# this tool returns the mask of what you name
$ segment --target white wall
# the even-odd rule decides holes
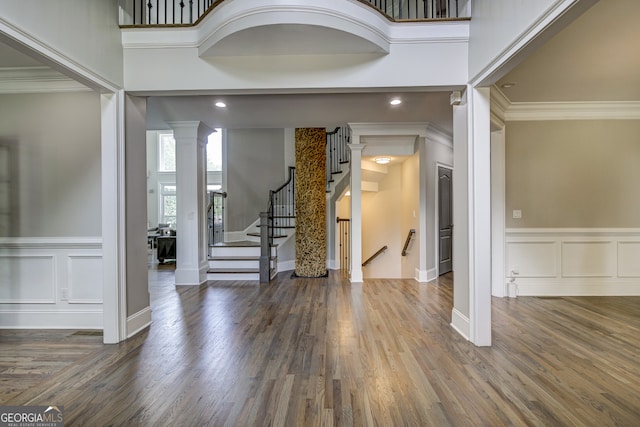
[[[408,234],[411,229],[417,230],[407,248],[407,252],[405,256],[401,256],[401,277],[406,278],[414,278],[416,275],[416,269],[419,265],[420,251],[420,208],[420,169],[423,165],[420,164],[419,154],[416,153],[402,163],[402,211],[400,223],[401,225],[399,233],[400,243],[399,253],[401,254]]]
[[[242,231],[257,219],[260,212],[266,211],[268,205],[269,191],[277,188],[285,182],[283,177],[284,163],[284,129],[230,129],[227,133],[227,181],[225,185],[228,194],[227,199],[227,222],[225,226],[227,232]]]
[[[0,95],[0,140],[13,141],[18,150],[17,173],[18,180],[12,191],[16,191],[19,199],[16,224],[8,235],[12,237],[40,237],[101,236],[101,192],[100,103],[99,95],[93,92],[76,93]]]
[[[0,141],[12,141],[17,150],[17,180],[13,189],[18,193],[17,222],[7,235],[0,237],[0,328],[102,328],[103,320],[101,213],[100,97],[92,91],[79,93],[0,95]]]
[[[0,21],[0,39],[3,32],[11,37],[25,36],[33,46],[38,45],[60,56],[56,61],[66,62],[67,71],[77,72],[77,76],[95,77],[114,87],[123,87],[123,63],[121,35],[118,25],[118,0],[64,0],[50,1],[28,0],[3,0]]]
[[[388,165],[388,173],[378,184],[378,192],[362,191],[362,262],[366,260],[385,245],[389,248],[363,268],[363,278],[402,278],[401,255],[401,244],[403,201],[402,193],[403,183],[402,164]]]

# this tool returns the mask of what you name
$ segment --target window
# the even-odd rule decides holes
[[[159,138],[158,161],[159,163],[158,172],[176,172],[176,153],[175,140],[172,133],[159,133]],[[207,171],[222,171],[222,154],[221,129],[216,129],[216,131],[209,135],[206,147],[206,151]]]
[[[172,183],[168,185],[164,183],[160,185],[160,208],[161,212],[160,219],[160,223],[167,224],[172,228],[176,227],[177,202],[176,199],[176,185]]]
[[[217,128],[214,133],[210,134],[208,138],[207,146],[206,150],[207,160],[207,171],[222,171],[222,134],[221,129]]]
[[[175,141],[172,133],[159,133],[159,144],[158,157],[159,163],[158,172],[176,172],[176,158]]]

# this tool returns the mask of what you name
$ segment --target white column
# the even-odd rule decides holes
[[[101,152],[102,230],[103,272],[102,276],[103,286],[103,341],[107,344],[120,342],[126,338],[126,212],[124,124],[124,90],[101,95]]]
[[[170,122],[176,143],[176,173],[177,225],[176,229],[177,239],[176,268],[175,277],[176,285],[199,285],[206,282],[208,265],[207,260],[206,185],[206,145],[208,136],[214,130],[198,121]]]
[[[354,143],[348,145],[351,152],[351,162],[350,166],[351,170],[350,180],[351,202],[351,221],[350,219],[351,231],[350,235],[351,243],[351,252],[350,283],[363,283],[362,256],[362,167],[361,163],[362,157],[362,152],[366,144],[360,144],[360,135],[356,134],[352,134],[352,140]]]
[[[490,111],[490,88],[474,88],[469,86],[467,92],[469,108],[468,112],[469,128],[468,154],[469,186],[468,199],[469,255],[469,299],[470,341],[479,346],[491,346],[491,160]]]

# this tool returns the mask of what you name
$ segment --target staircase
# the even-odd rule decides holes
[[[216,233],[210,233],[208,268],[207,276],[208,280],[230,281],[235,280],[243,280],[256,281],[260,280],[260,262],[261,258],[260,225],[257,231],[247,233],[247,237],[244,241],[225,242],[218,239],[212,241],[211,236],[219,236],[224,232],[220,222],[223,215],[214,213],[210,210],[209,219],[213,218],[218,222],[209,224],[210,229],[216,227]],[[276,190],[270,191],[267,221],[267,228],[264,260],[269,263],[267,269],[271,280],[277,273],[278,258],[277,256],[278,242],[288,238],[295,232],[296,207],[295,192],[295,167],[289,167],[289,176],[286,182]],[[327,193],[335,190],[336,185],[347,173],[350,156],[348,145],[350,138],[350,129],[346,126],[337,128],[327,134],[327,157],[326,161],[327,177]],[[224,207],[224,199],[210,204],[210,209],[216,207],[222,211]]]
[[[208,280],[219,280],[223,281],[238,280],[259,280],[260,256],[260,243],[248,241],[240,241],[236,242],[222,242],[209,246],[209,268],[207,274]],[[271,253],[269,258],[270,268],[270,277],[273,277],[277,272],[277,244],[271,247]]]

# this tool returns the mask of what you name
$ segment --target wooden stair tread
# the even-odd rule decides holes
[[[259,237],[261,237],[261,234],[259,233],[247,233],[248,236]],[[282,238],[289,237],[286,235],[275,235],[270,237],[277,238]],[[259,244],[258,245],[259,247]]]
[[[214,256],[212,257],[208,257],[209,261],[258,261],[260,260],[260,256]],[[276,257],[271,255],[270,259],[276,259]]]

